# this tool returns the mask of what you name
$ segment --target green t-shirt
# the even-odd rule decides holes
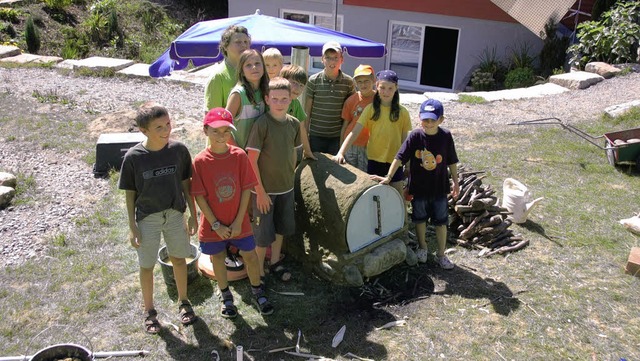
[[[212,108],[221,107],[226,107],[229,95],[234,86],[237,84],[237,72],[235,68],[225,60],[214,65],[213,74],[206,84],[204,98],[204,111],[207,112]]]
[[[287,112],[287,114],[294,116],[297,119],[301,122],[302,122],[306,121],[307,117],[307,115],[304,110],[299,100],[299,99],[296,98],[292,100],[292,101]]]

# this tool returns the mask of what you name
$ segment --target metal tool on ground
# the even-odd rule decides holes
[[[636,171],[640,171],[640,128],[635,128],[619,131],[611,132],[598,136],[591,135],[555,117],[541,118],[532,120],[510,123],[507,125],[557,125],[577,135],[586,140],[590,143],[605,151],[608,161],[612,166],[621,165],[628,165],[635,166]],[[600,145],[597,141],[604,138],[604,145]]]

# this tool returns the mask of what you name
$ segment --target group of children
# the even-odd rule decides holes
[[[284,65],[284,59],[276,49],[267,49],[263,54],[250,48],[250,37],[245,27],[231,25],[222,36],[220,47],[225,59],[217,65],[205,91],[205,111],[203,126],[208,145],[192,159],[185,145],[170,138],[171,122],[166,108],[154,103],[144,104],[135,121],[147,140],[129,149],[124,158],[118,187],[125,190],[130,232],[129,240],[138,253],[141,285],[145,312],[145,330],[155,335],[161,328],[153,302],[153,271],[162,234],[172,263],[178,293],[180,320],[186,326],[198,319],[187,297],[187,268],[185,259],[190,253],[189,236],[197,232],[202,253],[211,256],[222,303],[220,315],[231,319],[238,314],[228,282],[225,258],[229,247],[237,248],[244,261],[256,306],[263,316],[275,311],[265,294],[265,263],[270,249],[269,273],[283,281],[291,279],[291,273],[280,260],[284,237],[295,233],[293,192],[295,168],[301,157],[315,159],[313,152],[331,153],[335,162],[347,162],[403,193],[403,164],[410,163],[408,193],[413,196],[413,217],[420,245],[418,260],[427,262],[426,221],[430,219],[436,226],[439,265],[448,270],[454,266],[444,255],[450,170],[454,183],[453,195],[457,196],[459,189],[456,169],[457,157],[451,133],[439,126],[443,120],[442,103],[430,99],[420,109],[422,127],[412,131],[409,112],[399,103],[398,76],[389,69],[376,74],[370,65],[361,65],[355,70],[353,78],[341,71],[343,59],[341,45],[331,41],[324,45],[322,59],[324,70],[308,78],[304,69],[296,65]],[[297,99],[306,88],[305,110]],[[188,207],[189,215],[186,223],[183,215]],[[197,220],[196,204],[201,211]]]

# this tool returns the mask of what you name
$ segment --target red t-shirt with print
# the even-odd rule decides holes
[[[192,179],[191,194],[195,196],[200,195],[205,197],[210,208],[219,222],[224,225],[230,225],[236,217],[240,204],[242,192],[252,188],[258,183],[245,151],[238,147],[229,144],[229,150],[222,154],[212,153],[208,148],[203,150],[194,158]],[[215,231],[211,231],[211,224],[201,214],[198,235],[200,241],[205,242],[220,241],[222,240]],[[245,213],[242,223],[241,233],[235,238],[242,238],[251,235],[252,231],[248,213]]]

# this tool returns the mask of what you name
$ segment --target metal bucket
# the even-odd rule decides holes
[[[166,284],[169,285],[175,285],[175,280],[173,272],[173,266],[171,263],[166,246],[162,246],[158,252],[158,263],[160,263],[163,276]],[[190,243],[191,250],[190,257],[187,258],[187,280],[188,285],[199,277],[198,266],[198,260],[200,256],[200,251],[198,247]]]
[[[50,361],[69,358],[79,359],[81,361],[93,361],[92,353],[87,348],[74,344],[59,344],[47,347],[39,351],[28,360],[33,361]]]

